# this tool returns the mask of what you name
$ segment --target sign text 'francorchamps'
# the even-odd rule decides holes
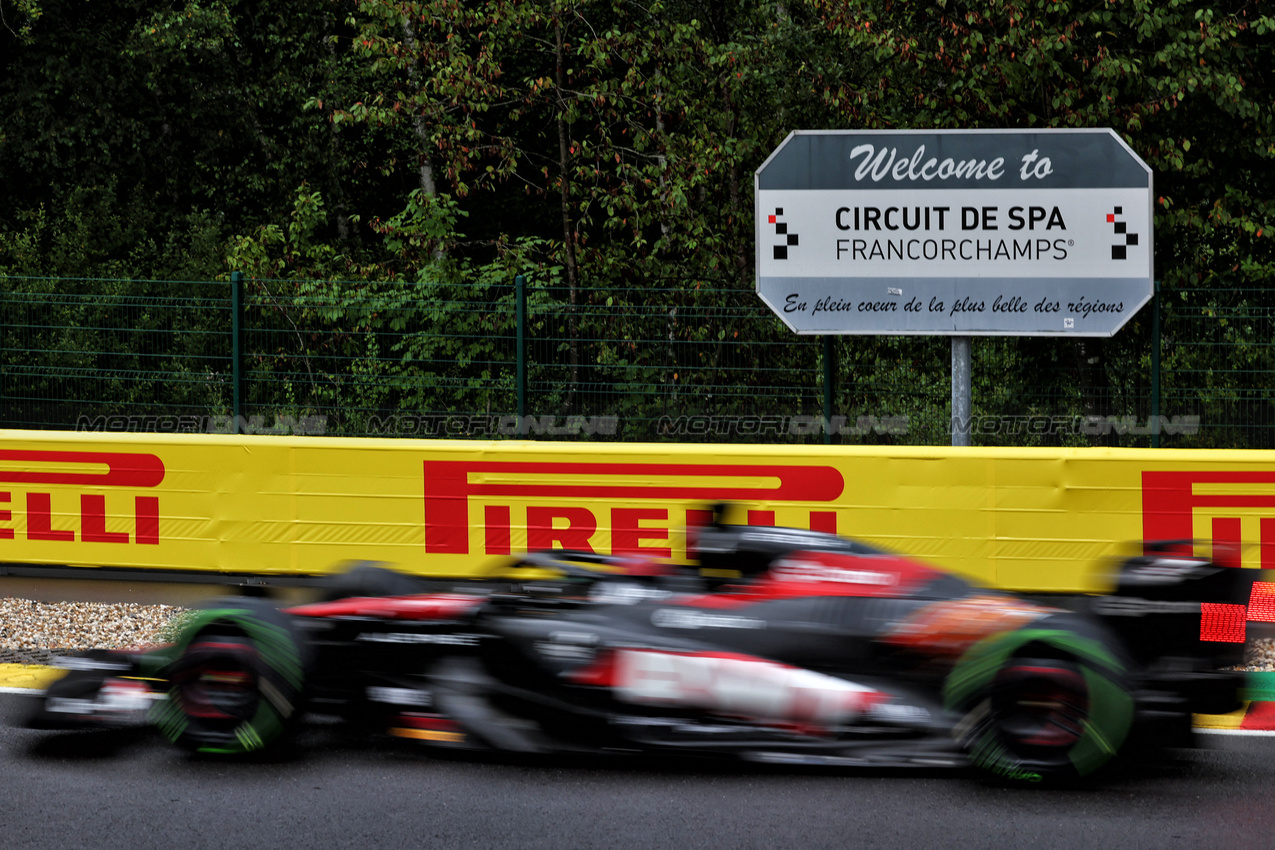
[[[1153,296],[1151,169],[1110,129],[1029,131],[796,131],[781,144],[755,174],[757,292],[791,329],[802,334],[1113,335]]]

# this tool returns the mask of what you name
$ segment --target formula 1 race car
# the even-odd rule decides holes
[[[367,564],[338,577],[320,601],[282,609],[261,598],[224,599],[194,612],[174,644],[146,652],[96,652],[63,661],[69,672],[42,696],[30,722],[41,729],[148,722],[174,743],[201,753],[243,754],[277,743],[307,713],[336,715],[436,747],[491,749],[522,753],[672,753],[718,755],[782,764],[972,766],[1010,782],[1049,782],[1089,777],[1139,741],[1188,744],[1193,714],[1237,710],[1244,674],[1228,669],[1243,660],[1244,609],[1254,573],[1192,557],[1179,543],[1122,562],[1110,594],[1041,600],[983,588],[911,559],[831,534],[797,529],[726,524],[719,508],[710,524],[687,531],[700,568],[563,550],[526,554],[488,579],[438,583]]]

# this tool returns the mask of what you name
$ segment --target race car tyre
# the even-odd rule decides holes
[[[178,640],[177,655],[165,672],[169,683],[168,699],[153,707],[151,720],[166,738],[185,749],[208,754],[238,755],[261,750],[280,740],[295,722],[304,693],[307,647],[288,617],[265,600],[244,598],[216,601],[195,612]]]
[[[1101,641],[1067,629],[1034,628],[1000,634],[976,644],[961,658],[945,683],[944,697],[947,708],[961,716],[955,733],[974,766],[996,778],[1015,783],[1060,783],[1091,777],[1115,757],[1129,735],[1135,709],[1126,667],[1117,654]]]

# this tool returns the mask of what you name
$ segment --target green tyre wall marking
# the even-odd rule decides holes
[[[1006,779],[1033,782],[1092,774],[1114,757],[1130,732],[1134,713],[1134,701],[1123,681],[1126,669],[1116,656],[1100,642],[1062,629],[1026,629],[993,636],[973,646],[957,663],[944,686],[945,707],[963,717],[957,731],[975,766]],[[1065,759],[1053,764],[1023,757],[1007,746],[988,711],[988,694],[998,673],[1027,644],[1042,644],[1065,654],[1078,666],[1088,691],[1088,713],[1079,739],[1065,750]]]
[[[263,749],[282,735],[297,709],[304,685],[304,663],[296,640],[286,627],[267,622],[266,618],[281,617],[277,609],[244,605],[245,607],[218,607],[198,611],[183,631],[171,656],[173,666],[180,665],[187,651],[203,631],[217,624],[237,626],[251,641],[261,661],[255,670],[259,697],[254,715],[228,731],[212,730],[186,714],[175,694],[153,706],[150,720],[169,741],[196,752],[235,755]]]

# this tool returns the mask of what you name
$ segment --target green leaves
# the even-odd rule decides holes
[[[391,405],[500,383],[493,368],[513,273],[535,271],[537,303],[556,316],[543,354],[546,394],[578,405],[592,363],[636,411],[651,386],[684,389],[742,339],[759,359],[758,382],[810,367],[789,334],[774,320],[694,325],[684,312],[662,318],[657,337],[695,351],[686,357],[644,354],[625,344],[647,332],[646,293],[659,288],[678,310],[709,290],[754,300],[753,172],[790,130],[820,128],[1114,127],[1156,171],[1156,270],[1168,291],[1270,281],[1275,266],[1274,113],[1270,88],[1275,19],[1255,0],[1219,3],[987,0],[908,3],[874,0],[659,0],[647,5],[611,0],[265,0],[190,0],[158,5],[140,0],[7,0],[0,57],[0,272],[205,279],[239,269],[258,281],[280,335],[278,374],[336,374],[336,365],[358,363],[362,379],[401,379],[406,387],[365,401]],[[874,374],[905,376],[914,365],[943,359],[924,345],[861,339],[853,349],[860,388]],[[1023,354],[1008,399],[1054,361]],[[422,293],[473,304],[473,312],[439,312]],[[312,332],[285,334],[288,319],[314,321]],[[443,342],[438,329],[464,327],[463,341]],[[706,410],[755,401],[715,398]],[[591,326],[586,308],[602,310],[607,322]]]

